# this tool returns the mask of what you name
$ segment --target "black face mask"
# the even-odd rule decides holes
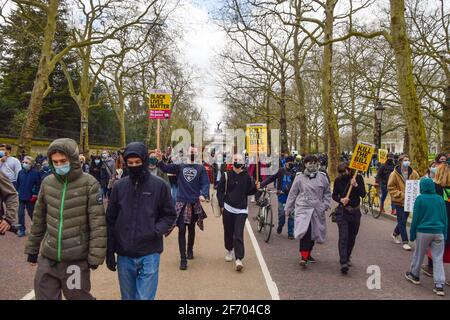
[[[235,162],[234,161],[233,166],[238,169],[243,167],[243,165],[244,164]]]
[[[195,155],[193,154],[191,154],[190,158],[192,162],[195,161]]]
[[[288,163],[286,166],[287,169],[290,170],[293,168],[293,164],[292,163]]]
[[[143,174],[144,165],[140,165],[138,166],[129,166],[128,169],[129,175],[132,180],[136,180],[140,178]]]

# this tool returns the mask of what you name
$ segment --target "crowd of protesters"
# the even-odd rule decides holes
[[[0,144],[0,183],[1,193],[0,234],[14,230],[20,238],[28,235],[25,252],[29,263],[37,266],[34,285],[36,299],[61,299],[63,294],[66,299],[94,299],[90,292],[90,273],[106,260],[107,269],[117,271],[122,299],[131,300],[143,300],[154,299],[157,291],[160,257],[163,251],[163,238],[177,228],[180,261],[179,270],[188,270],[188,260],[194,260],[196,227],[204,231],[206,215],[203,204],[211,199],[210,187],[214,188],[222,217],[224,232],[225,261],[234,263],[235,270],[239,272],[244,269],[244,227],[249,214],[248,198],[256,195],[256,202],[261,191],[273,183],[278,195],[278,214],[277,233],[281,234],[287,221],[287,238],[299,241],[299,264],[303,268],[316,261],[312,256],[314,244],[325,242],[327,237],[327,211],[333,207],[332,199],[339,205],[332,211],[333,221],[337,223],[340,272],[346,275],[352,266],[351,258],[361,223],[360,202],[367,195],[363,174],[349,168],[350,154],[342,152],[338,169],[339,175],[332,184],[328,175],[328,156],[324,154],[312,155],[283,153],[275,170],[272,162],[259,159],[258,167],[247,153],[230,155],[210,153],[207,157],[193,145],[174,154],[169,146],[166,151],[150,150],[141,142],[133,142],[115,152],[104,150],[87,158],[78,152],[77,143],[70,139],[57,139],[49,146],[47,155],[38,155],[35,159],[23,153],[13,158],[11,145]],[[435,294],[444,295],[445,274],[442,263],[450,263],[450,246],[448,238],[448,218],[450,207],[450,181],[449,158],[447,154],[439,154],[431,163],[425,176],[421,178],[412,167],[408,155],[390,155],[382,166],[376,159],[371,162],[377,169],[376,179],[381,195],[381,211],[385,212],[384,204],[387,196],[391,198],[392,213],[397,216],[397,224],[392,234],[393,242],[402,244],[404,250],[413,250],[410,241],[416,241],[410,269],[405,275],[408,280],[416,284],[420,284],[420,272],[435,278]],[[420,180],[420,194],[414,206],[410,235],[407,231],[408,212],[404,208],[406,180]],[[66,287],[67,268],[75,264],[81,269],[81,287],[76,289]],[[26,212],[33,223],[27,233]],[[421,265],[425,254],[429,255],[426,265]]]

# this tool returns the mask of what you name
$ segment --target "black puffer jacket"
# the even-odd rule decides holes
[[[169,188],[161,178],[151,175],[145,165],[142,176],[133,183],[132,179],[128,176],[117,181],[113,187],[107,211],[108,239],[108,253],[116,253],[120,255],[135,258],[163,251],[163,236],[175,222],[176,214]],[[125,151],[125,158],[133,153],[142,159],[144,164],[148,163],[147,149],[144,144],[135,142],[128,145]]]

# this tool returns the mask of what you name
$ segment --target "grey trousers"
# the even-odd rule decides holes
[[[415,248],[411,264],[411,272],[414,276],[419,277],[422,263],[425,255],[427,254],[428,248],[431,248],[431,251],[433,259],[433,275],[434,281],[436,286],[441,287],[445,284],[445,275],[443,263],[443,257],[445,246],[445,240],[443,234],[429,234],[417,232]]]
[[[94,300],[94,297],[90,293],[91,286],[90,279],[90,270],[87,261],[65,262],[61,262],[59,263],[42,256],[39,256],[37,269],[34,282],[35,300],[62,300],[62,292],[67,300]]]

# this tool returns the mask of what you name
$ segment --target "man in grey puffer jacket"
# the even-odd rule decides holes
[[[38,263],[34,285],[36,300],[48,299],[50,300],[61,299],[61,290],[66,299],[78,299],[82,300],[93,299],[90,293],[90,269],[96,269],[104,260],[106,253],[107,236],[105,213],[102,194],[99,184],[93,176],[82,172],[79,157],[78,147],[75,141],[71,139],[57,139],[49,146],[48,156],[53,174],[46,177],[42,182],[33,217],[33,223],[25,252],[28,256],[28,262],[33,264]]]

